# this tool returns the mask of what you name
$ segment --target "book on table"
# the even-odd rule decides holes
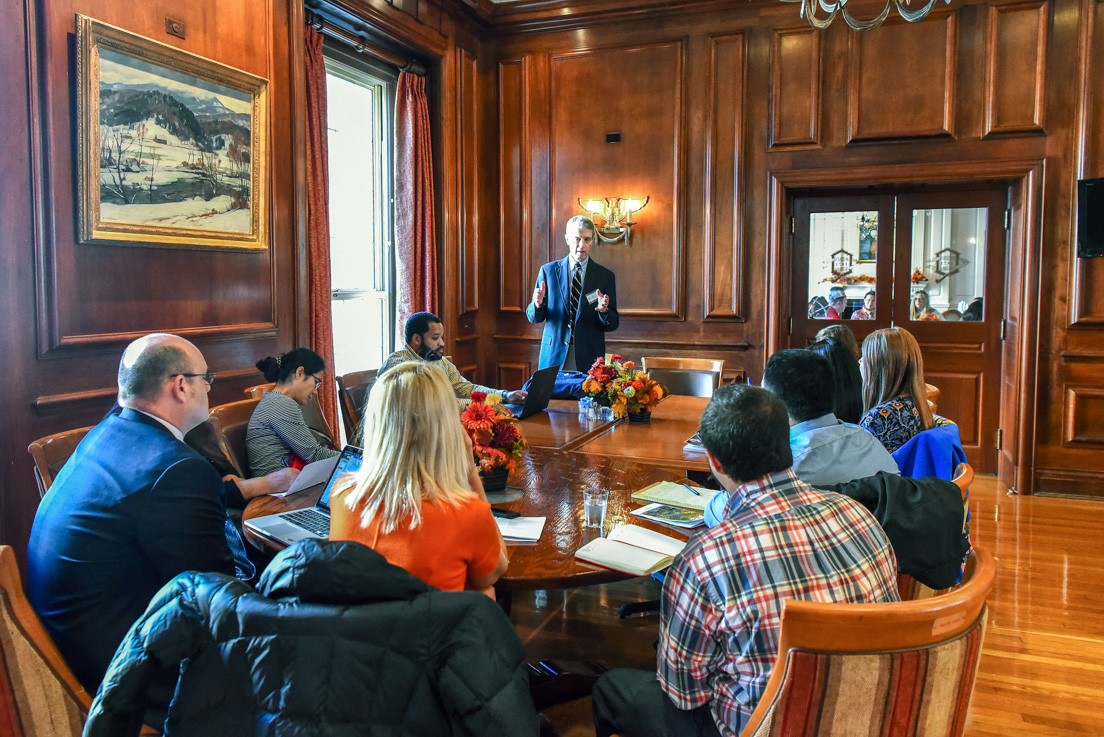
[[[719,491],[668,481],[660,481],[631,494],[633,500],[644,502],[657,503],[691,509],[703,512],[712,498]]]
[[[654,503],[631,511],[632,514],[657,523],[671,525],[681,528],[693,528],[704,525],[704,514],[697,510],[658,503]]]
[[[592,540],[577,551],[575,555],[578,560],[632,575],[641,576],[651,575],[668,567],[676,555],[685,547],[685,542],[642,527],[631,525],[622,525],[612,530],[606,537]]]

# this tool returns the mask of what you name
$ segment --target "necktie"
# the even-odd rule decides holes
[[[573,279],[571,293],[569,303],[569,308],[568,319],[573,329],[579,304],[579,300],[582,290],[583,276],[581,266],[577,263],[573,270]]]

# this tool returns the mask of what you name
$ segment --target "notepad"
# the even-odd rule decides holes
[[[697,510],[658,503],[654,503],[631,511],[633,515],[656,522],[675,526],[681,528],[693,528],[704,525],[704,514]]]
[[[675,557],[686,546],[684,542],[651,530],[632,525],[622,525],[611,531],[607,537],[594,539],[576,552],[576,559],[631,575],[641,576],[650,575],[669,566]]]
[[[503,537],[507,542],[515,541],[522,542],[534,542],[539,540],[547,517],[537,517],[495,518],[496,522]]]
[[[687,485],[666,481],[655,483],[632,494],[632,499],[643,502],[653,502],[696,510],[703,513],[712,497],[719,491],[696,487],[692,487],[699,493],[695,494]]]
[[[307,464],[299,473],[286,492],[270,494],[274,497],[284,497],[312,487],[327,482],[340,457],[334,456]]]

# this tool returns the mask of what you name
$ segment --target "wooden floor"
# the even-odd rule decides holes
[[[998,576],[989,601],[989,620],[981,663],[966,730],[967,737],[1104,735],[1104,503],[1058,498],[1009,496],[993,476],[979,476],[971,488],[973,544],[990,550],[997,560]],[[660,588],[650,578],[568,591],[540,591],[516,595],[511,614],[531,660],[550,658],[602,660],[611,666],[654,668],[658,615],[619,621],[615,612],[623,602],[656,598]],[[588,698],[545,711],[563,737],[580,737],[594,735]]]

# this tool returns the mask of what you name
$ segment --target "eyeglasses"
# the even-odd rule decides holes
[[[320,386],[322,382],[321,378],[313,374],[309,377],[314,379],[315,383],[315,388],[316,390]]]
[[[212,385],[216,377],[216,372],[207,372],[205,373],[182,373],[172,375],[174,376],[182,376],[188,378],[202,378],[208,385]]]

